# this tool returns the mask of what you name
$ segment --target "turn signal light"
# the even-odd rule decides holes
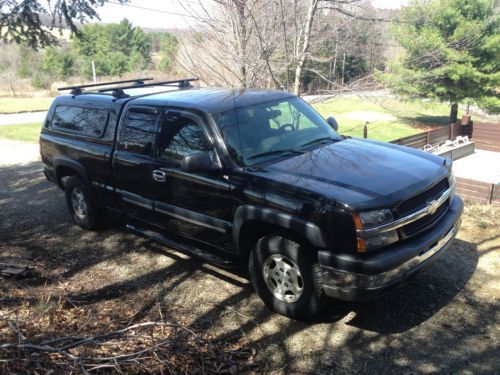
[[[354,224],[356,230],[360,230],[363,229],[363,224],[360,217],[358,213],[353,213],[352,216]],[[365,238],[361,237],[357,237],[357,251],[362,253],[366,251],[366,242]]]

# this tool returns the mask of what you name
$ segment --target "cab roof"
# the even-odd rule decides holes
[[[86,105],[98,106],[103,105],[115,107],[120,107],[127,103],[131,105],[171,106],[192,109],[208,113],[217,113],[260,103],[263,103],[286,98],[294,97],[295,95],[285,91],[258,89],[237,89],[215,88],[192,88],[177,89],[169,91],[159,92],[144,92],[145,88],[130,89],[125,92],[132,96],[118,98],[102,93],[89,92],[75,95],[71,94],[58,96],[55,101],[59,104],[71,102]]]

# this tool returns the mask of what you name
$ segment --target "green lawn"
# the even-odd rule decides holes
[[[448,124],[449,112],[449,105],[431,102],[403,102],[394,98],[378,97],[361,98],[353,96],[325,100],[313,105],[325,118],[333,114],[339,124],[339,130],[341,134],[362,137],[364,124],[368,120],[368,138],[387,141],[422,132],[423,128],[415,125],[426,126],[438,126]]]
[[[52,102],[53,98],[48,97],[32,98],[24,98],[0,97],[0,114],[34,111],[40,111],[47,110]]]
[[[35,123],[29,123],[13,125],[4,125],[0,126],[0,139],[7,139],[23,141],[28,142],[38,142],[38,140],[41,128],[41,122],[37,122]]]
[[[393,98],[377,97],[361,98],[353,96],[330,99],[313,105],[325,118],[332,115],[338,120],[340,133],[353,136],[362,137],[364,125],[368,118],[368,138],[385,141],[389,141],[421,132],[425,129],[414,125],[437,126],[448,124],[449,107],[445,104],[426,102],[403,102]],[[24,141],[37,142],[40,129],[40,123],[31,123],[16,125],[0,126],[0,138],[5,138]],[[26,106],[27,100],[40,107],[45,103],[47,108],[52,98],[35,99],[13,98],[10,101],[10,108],[20,108],[23,102]],[[5,99],[0,99],[0,113],[5,107]]]

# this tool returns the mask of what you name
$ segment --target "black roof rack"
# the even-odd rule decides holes
[[[107,86],[134,82],[136,84],[130,87],[135,87],[139,85],[144,85],[144,81],[149,81],[154,79],[149,77],[147,78],[139,78],[128,80],[116,81],[104,82],[89,84],[70,86],[58,88],[58,91],[71,90],[71,94],[77,95],[83,93],[82,89],[92,87]]]
[[[187,78],[176,80],[163,81],[146,83],[144,82],[152,80],[154,78],[141,78],[130,80],[117,81],[96,83],[92,84],[78,85],[58,88],[59,91],[70,90],[72,95],[78,95],[84,93],[83,88],[106,86],[110,86],[94,91],[90,91],[85,93],[101,93],[111,92],[110,94],[116,98],[129,97],[123,90],[127,89],[148,87],[157,86],[171,86],[175,85],[179,88],[187,88],[191,87],[190,82],[200,80],[196,76],[191,78]],[[123,83],[135,83],[131,85],[122,85]],[[118,86],[112,86],[113,85],[120,85]]]
[[[122,97],[127,95],[122,91],[126,89],[137,88],[149,87],[158,86],[171,86],[175,85],[180,88],[186,88],[191,87],[190,82],[199,80],[199,77],[191,77],[193,78],[188,78],[176,80],[163,81],[147,83],[138,84],[125,86],[119,86],[100,89],[97,91],[100,93],[111,91],[111,95],[118,97]]]

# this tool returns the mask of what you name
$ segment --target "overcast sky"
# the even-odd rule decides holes
[[[193,11],[199,11],[198,0],[131,0],[127,5],[121,5],[113,2],[116,0],[109,0],[111,1],[98,10],[103,23],[117,22],[127,17],[135,25],[143,27],[171,29],[184,28],[194,19],[184,15],[187,15]],[[392,9],[399,8],[408,3],[408,0],[370,0],[378,8]]]

